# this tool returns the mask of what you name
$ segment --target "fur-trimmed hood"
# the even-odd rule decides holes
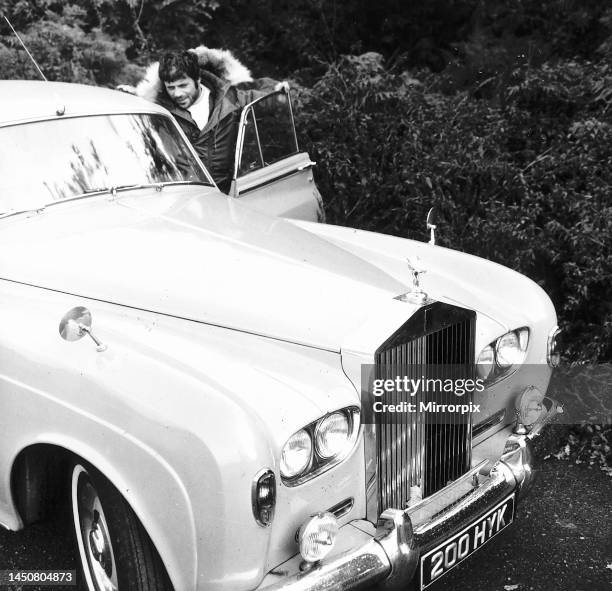
[[[190,50],[197,55],[200,68],[205,77],[218,79],[220,84],[238,85],[238,84],[254,82],[249,69],[245,66],[228,50],[209,48],[202,45]],[[141,97],[154,102],[158,102],[160,94],[164,95],[162,82],[159,77],[159,63],[155,62],[148,66],[144,78],[136,85],[136,94]]]

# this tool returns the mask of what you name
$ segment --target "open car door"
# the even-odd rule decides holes
[[[268,214],[312,221],[320,221],[322,217],[321,198],[314,182],[312,171],[314,164],[307,153],[299,150],[289,94],[285,89],[261,97],[243,108],[237,142],[234,172],[230,194],[256,209]]]

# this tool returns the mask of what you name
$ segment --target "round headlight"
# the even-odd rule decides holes
[[[332,549],[336,540],[339,527],[338,522],[335,516],[328,512],[315,514],[300,528],[299,535],[299,547],[301,556],[308,562],[316,562],[322,560]]]
[[[528,333],[527,329],[521,329],[518,331],[512,331],[507,333],[498,339],[496,345],[496,362],[501,369],[506,369],[514,365],[521,364],[525,359],[528,337]]]
[[[348,417],[343,413],[339,412],[335,412],[321,420],[317,426],[315,433],[315,438],[316,450],[319,456],[326,459],[341,455],[346,450],[350,443],[350,427]]]
[[[537,422],[538,420],[546,410],[543,403],[544,396],[535,386],[530,386],[519,396],[516,402],[516,406],[519,422],[526,426],[530,426]]]
[[[487,379],[491,373],[494,368],[495,360],[495,354],[493,348],[489,345],[483,349],[480,354],[477,361],[477,368],[478,376],[482,379]]]
[[[308,432],[304,428],[290,437],[283,447],[281,456],[280,469],[282,475],[286,478],[292,478],[300,474],[307,468],[311,461],[312,453],[312,441]]]

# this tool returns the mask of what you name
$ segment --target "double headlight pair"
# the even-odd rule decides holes
[[[520,366],[525,361],[529,340],[529,330],[526,326],[518,329],[511,331],[503,335],[485,347],[481,352],[477,360],[477,366],[478,376],[483,379],[485,383],[490,384],[510,374]]]
[[[360,412],[358,407],[349,407],[332,413],[308,425],[291,436],[283,446],[281,454],[280,471],[283,482],[288,485],[298,484],[312,477],[329,468],[346,457],[353,448],[358,435],[360,422]]]
[[[281,453],[280,472],[283,483],[289,486],[300,484],[335,465],[345,458],[353,448],[358,437],[360,424],[360,411],[358,407],[349,407],[331,413],[308,425],[291,436],[284,445]],[[252,487],[252,507],[254,516],[258,524],[265,527],[270,525],[273,519],[276,501],[276,481],[274,473],[271,469],[265,469],[255,477]],[[329,536],[334,537],[337,532],[337,523],[333,516],[326,513],[323,520],[313,520],[312,524],[304,530],[304,547],[312,547],[306,554],[309,560],[318,560],[319,553],[325,554],[321,546],[326,546]]]

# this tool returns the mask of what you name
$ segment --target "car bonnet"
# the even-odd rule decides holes
[[[366,322],[371,322],[379,309],[408,288],[382,270],[351,253],[284,220],[260,214],[223,195],[201,187],[166,187],[161,192],[146,188],[117,196],[91,197],[47,208],[43,213],[0,219],[0,278],[75,295],[75,305],[79,305],[79,297],[98,300],[336,351],[340,350],[344,337]]]

